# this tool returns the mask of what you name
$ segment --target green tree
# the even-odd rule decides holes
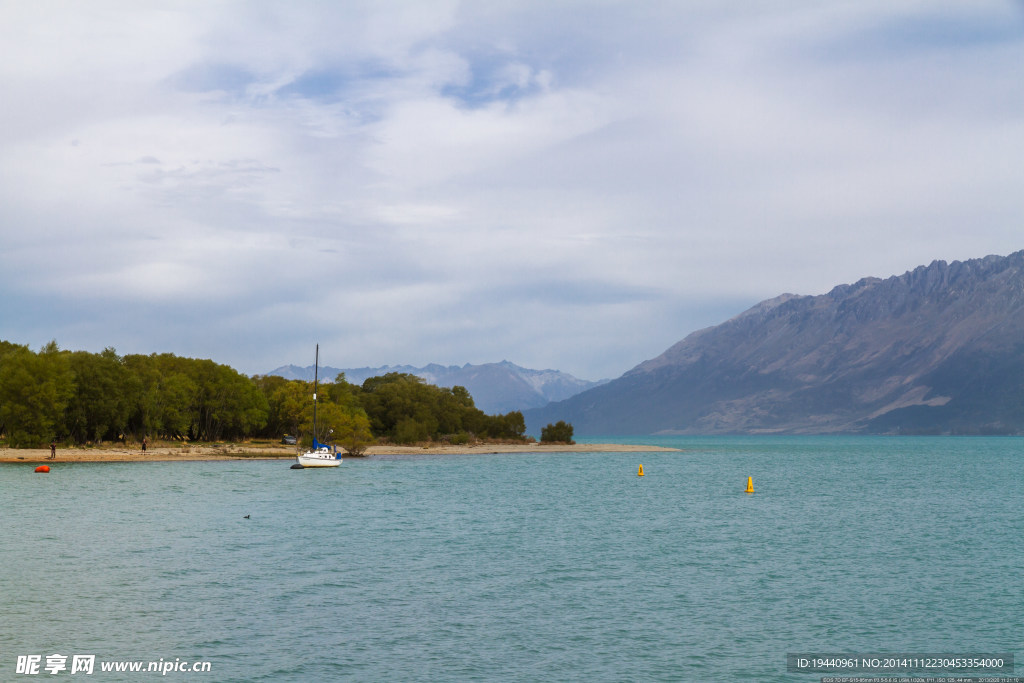
[[[442,388],[427,384],[423,379],[409,374],[389,373],[382,376],[367,379],[357,395],[368,415],[374,432],[400,443],[410,443],[440,438],[465,440],[469,434],[494,438],[522,439],[525,432],[525,422],[521,413],[514,411],[505,415],[487,416],[475,406],[473,399],[465,387]]]
[[[129,432],[139,438],[148,435],[156,435],[170,439],[187,439],[192,437],[199,391],[198,383],[185,372],[183,361],[172,354],[153,354],[148,356],[137,355],[125,356],[123,360],[130,373],[133,387],[129,425]]]
[[[574,444],[573,437],[574,430],[572,425],[561,420],[554,424],[549,424],[541,430],[541,443],[559,443]]]
[[[352,456],[361,456],[374,441],[369,419],[363,409],[357,411],[344,413],[341,420],[335,430],[336,441]]]
[[[12,368],[7,371],[13,373],[13,368],[17,361],[17,355],[22,351],[27,350],[27,346],[14,344],[6,341],[0,340],[0,377],[6,368]],[[7,411],[4,410],[4,406],[7,402],[7,398],[0,392],[0,435],[6,435],[6,427],[4,421]],[[15,354],[10,361],[6,361],[6,357],[10,354]]]
[[[279,428],[275,435],[287,433],[298,436],[303,432],[303,423],[312,421],[313,388],[312,383],[296,380],[292,380],[276,388],[268,399],[272,418]]]
[[[439,424],[434,409],[434,394],[437,388],[427,385],[421,378],[405,373],[389,373],[383,376],[370,378],[364,382],[360,396],[363,407],[369,417],[373,432],[406,443],[427,438],[437,432]]]
[[[247,438],[265,427],[269,411],[267,400],[255,382],[231,368],[211,361],[181,358],[171,354],[154,354],[150,356],[126,356],[125,361],[138,385],[138,389],[130,423],[134,435],[158,434],[165,437],[195,440],[210,440]]]
[[[354,410],[327,401],[317,403],[317,441],[327,444],[337,444],[353,455],[361,455],[373,441],[369,420],[362,408]],[[302,425],[304,433],[312,433],[312,418],[310,413],[309,420]]]
[[[251,380],[228,366],[214,363],[211,359],[190,362],[188,369],[194,376],[199,389],[196,419],[194,430],[200,440],[219,440],[223,438],[245,438],[265,425],[269,411],[267,400]]]
[[[74,377],[67,355],[60,351],[55,341],[51,341],[36,354],[23,346],[6,347],[6,352],[0,355],[0,422],[11,446],[16,447],[39,446],[53,439],[62,437],[62,419],[69,399],[74,391]]]
[[[350,384],[345,378],[344,373],[339,373],[333,382],[326,382],[320,385],[320,391],[323,396],[331,402],[348,410],[358,410],[362,409],[360,398],[361,392],[361,388],[355,385]]]
[[[346,382],[342,372],[333,383],[326,382],[318,387],[317,418],[317,440],[323,443],[337,443],[352,455],[361,455],[374,439],[368,416],[361,406],[359,399],[360,389]],[[254,377],[253,382],[267,398],[269,413],[266,431],[275,437],[287,433],[299,436],[302,443],[308,446],[313,442],[313,383],[299,380],[288,380],[278,377]]]
[[[457,385],[450,389],[446,388],[439,388],[434,397],[435,411],[438,426],[437,430],[438,434],[447,435],[467,432],[467,425],[472,422],[472,415],[483,413],[477,409],[471,396],[465,387]]]
[[[197,405],[200,387],[194,379],[183,373],[169,373],[157,377],[156,382],[151,385],[147,399],[152,411],[152,428],[132,431],[136,436],[140,437],[153,433],[172,439],[183,440],[197,437],[195,426],[197,419]]]
[[[77,444],[115,438],[127,429],[130,410],[129,400],[131,395],[128,371],[112,347],[98,354],[81,351],[68,353],[68,360],[75,379],[73,394],[68,401],[64,416],[64,425],[69,437]]]
[[[520,411],[513,411],[506,414],[493,416],[489,417],[486,427],[486,434],[492,438],[513,439],[523,439],[526,428],[524,416]],[[571,436],[571,426],[570,428],[570,438]]]
[[[252,378],[254,384],[264,396],[267,401],[268,409],[267,423],[261,433],[266,437],[278,438],[287,433],[295,433],[294,424],[289,422],[283,410],[282,400],[290,381],[280,376],[268,375],[259,375]]]

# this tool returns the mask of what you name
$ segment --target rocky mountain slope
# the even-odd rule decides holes
[[[644,362],[614,381],[526,414],[530,433],[549,422],[562,418],[574,424],[577,434],[702,433],[934,433],[991,434],[1024,433],[1024,252],[948,264],[942,260],[889,279],[867,278],[819,296],[783,295],[761,303],[721,325],[693,333],[656,358]]]
[[[499,414],[543,406],[552,401],[560,401],[602,383],[582,380],[566,373],[554,370],[535,370],[521,367],[507,361],[477,365],[447,366],[432,364],[422,367],[415,367],[406,365],[341,369],[326,366],[320,369],[320,378],[332,380],[343,371],[347,381],[359,385],[368,378],[394,372],[413,374],[432,384],[443,387],[464,386],[473,397],[476,406],[488,414]],[[292,379],[301,379],[312,381],[314,368],[288,365],[266,373]]]

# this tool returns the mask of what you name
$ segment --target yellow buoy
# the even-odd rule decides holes
[[[642,464],[640,464],[639,467],[638,476],[644,476],[644,473]]]
[[[753,484],[752,480],[752,477],[748,477],[748,481],[747,486],[745,492],[749,494],[755,493],[754,492]]]

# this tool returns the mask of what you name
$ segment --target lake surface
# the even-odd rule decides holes
[[[818,681],[823,674],[787,673],[786,653],[1024,653],[1024,439],[833,437],[625,439],[678,447],[681,452],[382,457],[346,460],[339,469],[290,471],[288,461],[62,464],[39,476],[27,465],[0,466],[0,680],[34,680],[16,673],[18,656],[68,655],[69,670],[36,676],[48,680],[139,681],[161,674],[100,672],[101,661],[209,661],[209,673],[172,672],[160,678],[183,681]],[[95,674],[69,673],[72,655],[95,655]],[[757,493],[742,493],[750,476]]]

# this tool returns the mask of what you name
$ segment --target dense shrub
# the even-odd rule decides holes
[[[554,424],[549,424],[541,430],[541,443],[559,443],[574,444],[573,437],[574,430],[572,425],[561,420]]]

